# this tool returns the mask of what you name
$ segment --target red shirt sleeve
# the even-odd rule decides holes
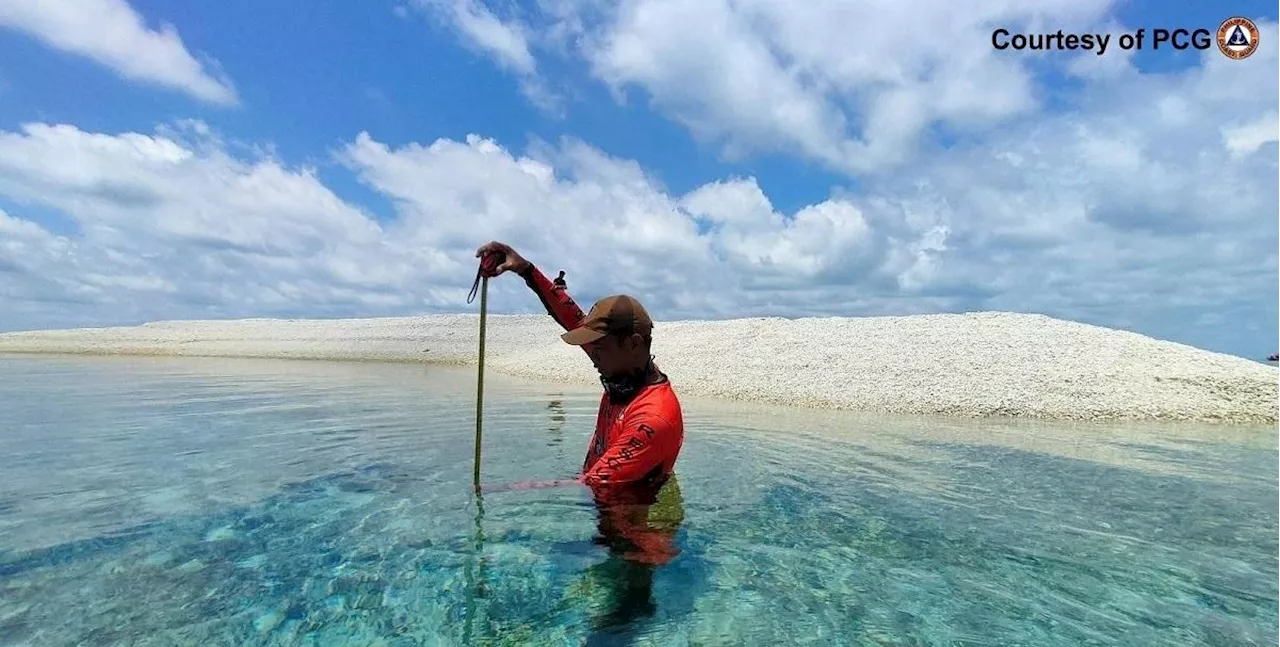
[[[577,327],[585,317],[584,313],[568,293],[565,288],[557,286],[543,275],[537,267],[530,264],[528,270],[521,274],[527,284],[539,298],[550,315],[567,331]]]

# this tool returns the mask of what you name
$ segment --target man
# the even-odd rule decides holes
[[[681,493],[673,473],[684,439],[682,410],[668,377],[657,368],[650,353],[653,324],[642,304],[627,294],[602,297],[585,316],[559,281],[551,282],[537,268],[508,245],[495,241],[478,248],[476,257],[500,260],[495,266],[481,260],[481,269],[492,277],[510,271],[522,277],[565,332],[561,337],[565,342],[583,348],[600,375],[603,389],[594,432],[577,480],[530,483],[515,486],[522,489],[579,483],[590,487],[599,512],[596,543],[608,547],[609,559],[583,573],[583,577],[612,589],[612,600],[593,621],[593,629],[586,644],[616,639],[639,630],[638,621],[654,613],[652,586],[655,569],[671,562],[680,552],[675,538],[685,516]]]
[[[565,274],[566,274],[564,270],[560,270],[558,275],[553,282],[555,287],[562,289],[566,288],[566,283]]]
[[[589,486],[597,497],[615,501],[652,499],[672,475],[683,443],[682,409],[668,377],[657,368],[650,353],[653,323],[640,301],[624,294],[605,297],[596,302],[585,316],[566,290],[551,283],[539,269],[506,244],[494,241],[480,247],[475,256],[497,255],[501,260],[488,275],[495,277],[509,271],[521,276],[542,302],[548,313],[567,331],[561,337],[566,343],[582,347],[599,373],[604,388],[592,439],[577,482]],[[564,484],[555,481],[526,485],[532,487]]]

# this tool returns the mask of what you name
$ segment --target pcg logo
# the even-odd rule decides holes
[[[1223,22],[1216,33],[1216,42],[1221,53],[1230,58],[1237,60],[1241,60],[1249,57],[1256,51],[1259,43],[1260,33],[1256,25],[1251,20],[1241,17],[1232,17]]]

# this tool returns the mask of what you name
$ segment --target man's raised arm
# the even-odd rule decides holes
[[[551,281],[532,263],[528,263],[519,274],[540,299],[549,314],[567,331],[575,328],[584,317],[584,313],[563,287],[557,286]]]

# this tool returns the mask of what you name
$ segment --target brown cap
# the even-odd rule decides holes
[[[597,340],[608,334],[624,334],[639,333],[647,336],[652,330],[653,324],[647,312],[638,300],[626,295],[611,295],[598,300],[592,307],[578,327],[562,335],[562,339],[567,343],[573,345],[584,345]]]

